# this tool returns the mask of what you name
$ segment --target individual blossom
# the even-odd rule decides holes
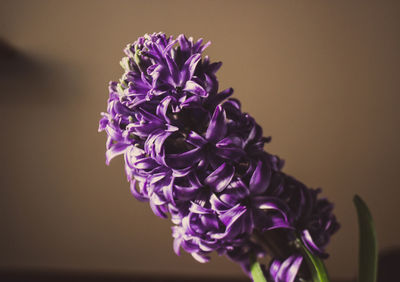
[[[299,254],[291,255],[291,256],[283,261],[277,260],[273,260],[269,268],[269,275],[266,275],[266,277],[271,276],[271,281],[278,282],[288,282],[301,281],[295,278],[299,270],[303,260],[303,257]]]
[[[333,204],[326,199],[317,197],[321,190],[308,188],[304,184],[292,177],[280,172],[278,172],[273,175],[271,182],[271,188],[278,197],[288,205],[289,211],[288,215],[291,220],[291,229],[280,230],[274,234],[263,234],[262,240],[269,242],[268,246],[275,245],[279,248],[272,248],[274,252],[273,259],[269,269],[272,280],[277,282],[284,281],[299,281],[297,274],[302,263],[303,257],[300,253],[303,246],[314,255],[318,256],[323,259],[328,257],[325,248],[329,242],[332,235],[337,232],[340,226],[332,212],[333,208]]]
[[[274,194],[288,205],[289,213],[288,215],[291,221],[292,230],[288,231],[292,237],[299,237],[310,251],[314,254],[322,258],[326,258],[328,256],[325,249],[332,235],[337,232],[340,226],[333,212],[333,204],[324,198],[317,198],[322,189],[311,189],[296,179],[281,172],[277,172],[272,176],[271,190],[274,190]]]

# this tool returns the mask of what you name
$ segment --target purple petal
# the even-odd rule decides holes
[[[225,111],[223,110],[221,106],[217,106],[210,122],[206,133],[206,139],[210,141],[211,142],[216,143],[223,138],[224,138],[227,132],[227,124]]]
[[[207,97],[208,95],[204,88],[194,81],[190,80],[188,81],[187,81],[183,90],[189,92],[190,92],[196,95],[203,97]]]
[[[148,201],[149,199],[147,194],[146,196],[143,192],[143,189],[140,188],[140,184],[138,184],[136,180],[132,180],[130,184],[131,191],[133,195],[137,200],[142,201]],[[139,187],[139,191],[137,190]]]
[[[143,83],[143,85],[147,86],[149,88],[152,86],[148,80],[148,78],[144,75],[146,74],[142,72],[141,75],[141,81],[139,82]],[[160,65],[159,67],[161,67]]]
[[[237,137],[227,137],[219,141],[216,145],[217,149],[217,154],[222,157],[228,159],[232,160],[237,161],[245,154],[244,150],[242,149],[242,145],[243,143],[241,139]]]
[[[192,168],[190,166],[186,168],[172,169],[172,175],[175,177],[185,177],[190,173],[192,172]]]
[[[114,141],[121,141],[123,140],[122,133],[121,129],[117,126],[116,126],[109,122],[107,126],[106,125],[105,130],[109,138],[110,138]]]
[[[177,154],[169,154],[165,156],[165,161],[167,165],[168,166],[174,169],[182,169],[187,168],[192,166],[197,162],[200,157],[200,156],[199,152],[201,148],[196,148],[194,149],[183,153]]]
[[[128,147],[126,152],[124,155],[126,165],[131,169],[134,169],[135,167],[134,165],[139,159],[146,158],[146,156],[145,151],[135,146],[132,146]]]
[[[300,255],[293,255],[288,258],[283,262],[281,263],[280,261],[276,260],[273,261],[270,267],[270,273],[275,282],[292,282],[294,281],[299,270],[303,259],[304,258]]]
[[[191,131],[188,135],[186,141],[191,144],[197,147],[200,147],[204,146],[207,142],[203,137],[196,132],[195,131]]]
[[[172,96],[168,96],[164,98],[157,107],[156,112],[157,115],[163,117],[163,118],[166,122],[170,123],[170,120],[168,116],[167,117],[168,108],[171,102],[174,98]]]
[[[191,253],[198,252],[199,250],[198,242],[194,240],[190,237],[185,234],[186,235],[182,243],[182,247],[186,252]],[[190,238],[187,238],[188,237]]]
[[[194,54],[188,58],[184,65],[180,75],[180,85],[183,85],[184,83],[192,78],[197,65],[201,58],[201,54],[197,54],[199,53],[195,54]]]
[[[202,100],[200,96],[192,96],[190,97],[186,95],[184,96],[182,96],[181,100],[180,98],[181,105],[179,105],[183,108],[188,107],[195,107],[201,104]]]
[[[164,171],[165,172],[157,173],[152,173],[152,175],[149,181],[147,182],[151,185],[157,185],[157,183],[163,183],[160,185],[168,185],[168,184],[170,179],[171,179],[171,173]],[[167,181],[168,183],[166,183],[165,184],[165,179],[168,178],[169,180]],[[163,181],[164,181],[164,182],[160,182]]]
[[[220,221],[217,216],[213,213],[214,214],[208,214],[201,216],[201,221],[204,226],[207,226],[208,229],[212,229],[219,230],[220,226]]]
[[[175,238],[173,242],[173,251],[174,249],[175,254],[179,256],[180,254],[180,250],[183,239],[182,237],[178,237],[180,238]]]
[[[176,185],[174,187],[175,195],[178,200],[189,200],[194,198],[198,192],[199,188],[197,187],[184,187]]]
[[[105,113],[102,113],[102,117],[99,122],[99,126],[98,131],[99,132],[104,131],[109,122],[109,114]]]
[[[288,220],[287,215],[289,211],[288,207],[287,206],[283,201],[279,199],[274,197],[262,196],[256,196],[251,199],[253,206],[260,210],[275,210],[279,212],[286,221]]]
[[[216,248],[220,247],[220,242],[219,242],[216,240],[211,241],[200,240],[199,244],[200,250],[204,251],[205,252],[211,252],[215,250]]]
[[[106,164],[109,165],[110,161],[115,157],[119,155],[124,154],[126,150],[130,144],[117,142],[119,143],[112,144],[108,150],[106,152]]]
[[[199,52],[196,50],[198,50],[201,45],[203,41],[203,38],[199,38],[197,42],[193,45],[193,49],[197,51],[196,52]]]
[[[179,71],[178,67],[173,59],[168,55],[165,56],[167,62],[168,68],[171,75],[174,83],[173,86],[175,87],[178,85],[179,81]]]
[[[161,181],[157,184],[162,187],[163,195],[168,202],[173,204],[174,206],[175,204],[174,193],[173,187],[174,189],[174,177],[165,177],[165,181]]]
[[[190,46],[189,41],[187,39],[184,34],[180,34],[177,38],[178,41],[182,51],[188,51],[186,50],[190,48]]]
[[[167,210],[165,207],[167,203],[167,201],[163,194],[162,193],[161,189],[158,189],[161,187],[150,187],[150,202],[155,205],[161,208],[165,213]],[[154,189],[155,188],[157,189]]]
[[[193,252],[192,254],[191,252],[191,254],[195,260],[196,260],[201,263],[205,263],[209,261],[210,259],[210,257],[205,255],[206,254],[202,254]]]
[[[239,204],[237,204],[237,205],[233,207],[226,212],[224,213],[220,216],[220,220],[224,223],[224,225],[228,226],[232,224],[241,216],[247,211],[246,207]]]
[[[153,122],[162,123],[162,120],[160,118],[153,114],[147,111],[142,108],[140,108],[139,111],[140,114],[142,119]]]
[[[211,45],[211,41],[209,41],[203,45],[200,49],[199,52],[203,52],[207,47]]]
[[[177,40],[171,40],[165,48],[163,52],[164,56],[165,55],[172,49],[172,47],[176,44]]]
[[[154,64],[150,66],[149,66],[146,71],[148,75],[152,75],[153,71],[159,66],[158,64]]]
[[[287,215],[289,210],[286,204],[281,200],[277,198],[273,197],[262,196],[258,196],[251,199],[251,203],[252,203],[255,223],[257,227],[262,230],[270,230],[278,228],[292,228],[288,219]],[[273,211],[273,213],[270,212]]]
[[[211,63],[209,67],[210,72],[214,74],[219,70],[222,65],[222,62],[213,62],[215,63]]]
[[[229,88],[222,91],[213,97],[211,99],[211,105],[214,107],[219,104],[226,99],[232,95],[234,90],[232,89],[234,88]]]
[[[172,128],[171,131],[159,130],[149,135],[144,145],[145,152],[153,158],[159,162],[162,163],[164,156],[164,144],[168,137],[172,134],[174,130]]]
[[[246,186],[241,179],[236,181],[232,181],[224,191],[224,192],[219,195],[220,200],[222,201],[231,207],[235,205],[245,199],[249,194],[248,188]]]
[[[193,201],[189,209],[190,211],[190,212],[198,214],[208,214],[213,213],[212,209],[202,207],[202,206],[197,204],[194,202]]]
[[[226,204],[226,203],[222,201],[214,194],[212,194],[210,200],[211,205],[213,210],[215,210],[217,213],[222,212],[227,210],[232,207]]]
[[[322,258],[327,258],[328,256],[328,254],[324,253],[324,252],[321,248],[317,246],[308,230],[303,230],[302,234],[301,232],[301,237],[303,242],[307,248],[308,249],[314,254],[315,254],[321,257]]]
[[[271,176],[271,171],[270,167],[265,164],[264,162],[260,161],[258,161],[257,166],[250,180],[249,184],[249,188],[251,192],[251,194],[255,195],[259,195],[264,193],[267,189],[269,185]]]
[[[209,185],[213,191],[218,192],[220,192],[224,190],[231,181],[234,175],[235,171],[234,167],[233,166],[226,163],[224,163],[213,172],[205,179],[205,183]]]
[[[139,160],[134,163],[134,167],[137,169],[148,170],[154,169],[157,164],[153,159],[148,157],[149,158],[144,158]]]
[[[162,218],[167,218],[166,211],[166,209],[161,206],[157,205],[151,200],[149,201],[150,205],[150,206],[153,212],[158,216]]]
[[[243,233],[246,223],[244,219],[242,218],[246,213],[247,209],[246,207],[239,204],[237,204],[237,205],[227,211],[221,215],[220,214],[220,219],[222,222],[226,227],[225,233],[215,234],[213,237],[216,239],[229,238],[233,238],[239,234]]]

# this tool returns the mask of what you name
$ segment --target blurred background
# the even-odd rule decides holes
[[[212,60],[224,62],[219,74],[221,89],[232,86],[245,111],[250,112],[264,129],[264,134],[273,138],[265,149],[286,159],[285,171],[312,187],[322,187],[324,195],[336,204],[335,212],[342,226],[330,244],[327,266],[332,277],[351,280],[357,273],[358,228],[352,198],[357,192],[368,203],[375,218],[380,250],[387,253],[399,248],[400,226],[399,184],[400,136],[399,132],[400,112],[400,3],[396,1],[338,1],[181,1],[42,1],[0,0],[0,253],[0,270],[5,271],[49,271],[135,275],[202,277],[208,276],[245,278],[239,267],[225,258],[216,256],[208,264],[199,264],[186,254],[177,257],[172,250],[171,222],[156,217],[147,205],[137,201],[131,196],[124,172],[122,158],[114,159],[109,168],[105,164],[105,133],[97,133],[100,112],[105,111],[109,81],[118,79],[122,73],[119,63],[125,46],[144,34],[161,31],[176,36],[181,33],[213,42],[206,52]]]

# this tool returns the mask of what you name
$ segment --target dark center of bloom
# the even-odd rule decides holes
[[[209,142],[207,143],[203,146],[203,148],[204,152],[209,153],[210,153],[214,152],[215,148],[215,145]]]
[[[317,230],[321,229],[322,226],[321,221],[320,219],[313,219],[315,220],[311,220],[308,225],[309,229],[314,230],[312,231],[317,231]]]
[[[175,88],[177,93],[180,93],[178,94],[182,93],[183,89],[183,87],[181,86],[176,86]]]
[[[188,136],[184,133],[180,132],[176,132],[169,136],[166,140],[164,144],[165,144],[166,153],[169,154],[178,154],[186,152],[191,150],[194,149],[194,146],[186,142],[186,137]]]
[[[235,165],[235,174],[237,177],[241,177],[241,176],[245,175],[245,174],[247,171],[249,167],[249,162],[247,161],[243,161],[238,163]]]
[[[187,134],[191,131],[194,131],[201,135],[206,131],[208,122],[208,118],[206,114],[203,109],[199,108],[184,108],[178,113],[171,113],[169,117],[173,120],[178,122],[177,124],[181,130],[186,132]]]
[[[136,141],[141,141],[140,137],[132,133],[130,133],[129,138]]]
[[[203,207],[208,208],[211,206],[208,200],[211,194],[212,194],[212,190],[210,186],[208,185],[204,185],[198,192],[195,200],[193,201],[197,204]]]
[[[252,202],[251,197],[248,196],[244,198],[241,201],[241,205],[245,206],[246,208],[250,208],[252,206]]]

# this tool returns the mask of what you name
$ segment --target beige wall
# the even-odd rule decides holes
[[[2,65],[0,92],[0,187],[0,267],[131,272],[156,272],[163,273],[241,275],[240,268],[221,257],[203,266],[186,255],[178,257],[173,253],[169,222],[155,217],[147,205],[137,202],[130,194],[120,158],[107,167],[104,163],[105,134],[97,134],[98,114],[106,109],[107,81],[119,78],[122,72],[119,65],[123,47],[145,33],[160,31],[175,35],[182,33],[211,40],[213,44],[207,51],[212,59],[224,61],[219,77],[222,87],[234,86],[236,96],[263,127],[266,135],[273,135],[272,143],[265,148],[287,160],[285,170],[313,187],[322,186],[326,196],[336,203],[336,213],[343,226],[329,247],[331,257],[327,263],[333,277],[351,277],[356,271],[357,233],[355,212],[352,206],[352,196],[358,192],[369,204],[375,217],[381,249],[399,246],[400,224],[399,185],[398,181],[400,153],[399,145],[400,65],[400,5],[395,1],[377,1],[373,3],[349,1],[70,1],[0,1],[0,36],[25,54],[29,58],[13,67]]]

